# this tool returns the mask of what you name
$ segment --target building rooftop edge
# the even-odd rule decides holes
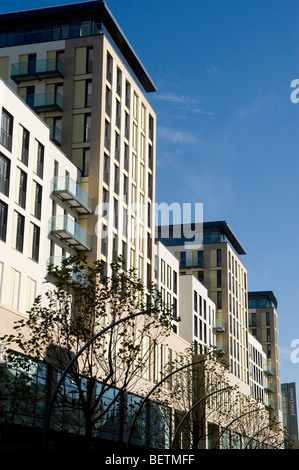
[[[0,14],[0,27],[8,28],[12,25],[16,25],[16,21],[20,24],[24,24],[30,19],[36,19],[59,18],[67,18],[68,13],[79,14],[84,10],[85,13],[89,13],[95,17],[99,16],[99,22],[103,23],[108,32],[120,51],[123,55],[144,88],[145,92],[155,92],[156,88],[151,78],[140,60],[111,12],[103,0],[94,0],[89,2],[84,2],[36,9]]]
[[[248,294],[248,298],[266,297],[270,299],[274,304],[276,309],[278,304],[278,303],[273,291],[249,291]]]
[[[192,230],[196,230],[198,227],[198,230],[202,229],[203,230],[211,228],[219,228],[223,234],[227,237],[228,240],[239,255],[244,255],[246,254],[245,250],[231,229],[226,221],[212,221],[208,222],[198,223],[191,224]],[[185,227],[183,226],[187,224],[178,224],[171,226],[175,229],[181,227]],[[162,225],[158,227],[168,229],[170,225]]]

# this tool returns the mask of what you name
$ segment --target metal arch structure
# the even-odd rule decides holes
[[[165,381],[169,379],[172,375],[189,367],[191,367],[197,364],[205,362],[207,359],[205,358],[185,365],[173,371],[166,376],[157,383],[148,393],[143,399],[140,404],[135,414],[130,426],[126,444],[126,448],[128,449],[130,445],[131,438],[132,432],[141,409],[148,399],[153,392]]]
[[[65,379],[67,374],[80,356],[95,340],[112,328],[119,324],[134,318],[141,315],[146,315],[151,313],[156,310],[156,308],[152,308],[147,310],[138,312],[127,316],[114,322],[103,329],[92,337],[78,352],[69,363],[63,372],[57,384],[53,393],[47,409],[46,417],[43,429],[43,435],[42,448],[47,450],[48,444],[48,435],[49,431],[50,419],[51,415],[58,392],[60,387]]]
[[[253,435],[247,443],[245,447],[243,448],[246,449],[253,440],[259,433],[268,428],[272,426],[274,426],[282,423],[278,422],[275,422],[277,423],[271,423],[261,429]]]
[[[190,413],[202,402],[211,396],[217,393],[233,388],[232,386],[227,386],[227,387],[220,389],[210,393],[199,400],[188,410],[183,417],[178,425],[172,441],[171,448],[172,450],[174,446],[174,444],[180,429],[183,423]]]
[[[219,435],[217,440],[214,446],[215,449],[225,431],[235,422],[239,420],[241,418],[245,416],[255,412],[260,411],[260,408],[258,408],[253,410],[252,410],[242,414],[232,420],[222,431]]]

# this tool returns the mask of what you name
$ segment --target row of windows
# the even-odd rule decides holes
[[[25,216],[14,210],[13,221],[13,237],[12,246],[17,250],[23,254],[24,248],[25,222]],[[29,230],[29,257],[33,260],[37,262],[39,261],[40,235],[40,227],[30,221]],[[0,200],[0,241],[6,242],[7,235],[8,219],[8,205],[4,202]]]

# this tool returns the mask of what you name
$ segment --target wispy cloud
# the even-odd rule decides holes
[[[219,67],[215,65],[212,65],[206,68],[206,72],[210,74],[218,74],[220,71]]]
[[[210,112],[203,109],[200,100],[190,97],[183,95],[176,94],[169,92],[165,93],[158,93],[155,97],[156,99],[170,103],[176,105],[179,109],[194,113],[202,114],[206,114],[210,115],[215,113]]]
[[[197,136],[190,132],[186,130],[180,130],[169,127],[158,126],[157,129],[157,137],[161,139],[170,143],[177,144],[188,144],[197,145],[201,143],[201,141]]]

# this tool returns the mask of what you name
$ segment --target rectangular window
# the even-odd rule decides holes
[[[108,52],[107,57],[107,65],[106,74],[106,78],[111,85],[112,83],[112,76],[113,60],[110,54]]]
[[[221,288],[222,284],[221,274],[221,270],[217,270],[217,288]]]
[[[91,138],[91,114],[85,114],[84,119],[84,142],[89,142]]]
[[[197,313],[198,309],[198,298],[197,293],[198,292],[194,291],[194,311],[196,311]]]
[[[4,156],[5,155],[0,154],[0,192],[7,196],[9,195],[9,191],[10,173],[10,160]]]
[[[41,218],[42,197],[42,187],[40,184],[36,183],[35,184],[35,188],[34,203],[33,216],[40,220]]]
[[[11,151],[12,145],[13,122],[13,118],[4,108],[2,109],[1,126],[0,142],[7,150]]]
[[[86,82],[85,93],[85,107],[87,108],[91,107],[92,103],[92,82],[91,80],[87,80]]]
[[[7,220],[8,206],[4,202],[0,201],[0,240],[4,241],[5,243],[6,239],[7,225]]]
[[[43,176],[44,158],[44,147],[41,143],[37,141],[37,152],[36,169],[36,173],[42,180]]]
[[[220,267],[221,265],[221,249],[217,249],[217,266]]]
[[[121,97],[122,93],[122,72],[117,67],[117,79],[116,88],[117,86],[116,90],[117,94]]]
[[[32,238],[31,255],[32,260],[38,262],[39,258],[40,237],[40,228],[34,224],[31,224],[30,229]]]
[[[16,222],[16,232],[15,247],[18,251],[23,252],[24,236],[24,230],[25,220],[24,216],[20,214],[17,212],[15,212]]]
[[[176,295],[177,293],[177,272],[175,271],[173,271],[173,291]]]
[[[90,153],[90,149],[88,148],[84,148],[83,151],[82,169],[82,176],[85,177],[85,176],[89,176],[89,171]]]
[[[27,174],[23,171],[19,169],[17,169],[18,171],[19,184],[18,191],[18,199],[17,201],[20,206],[25,209],[26,203],[27,180]]]
[[[28,131],[24,128],[22,128],[22,140],[21,153],[20,158],[23,164],[24,163],[27,167],[28,165],[29,145],[29,138],[30,136],[29,131]]]

